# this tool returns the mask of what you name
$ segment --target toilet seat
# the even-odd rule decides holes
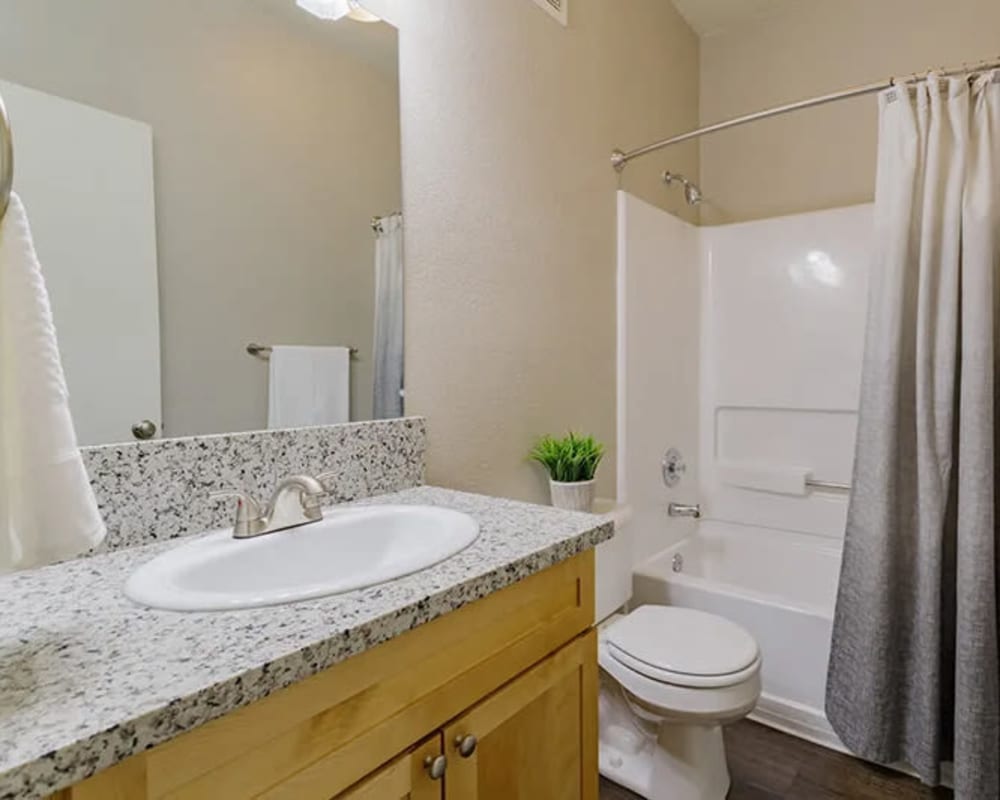
[[[757,658],[741,670],[731,673],[707,676],[675,672],[659,668],[642,661],[621,650],[609,642],[607,647],[609,655],[624,666],[654,681],[686,688],[718,688],[739,684],[758,671],[760,667],[760,658]]]
[[[666,720],[700,722],[712,724],[722,724],[742,718],[755,706],[760,694],[760,659],[756,661],[749,673],[743,680],[723,686],[699,688],[668,683],[652,679],[630,668],[611,655],[607,641],[599,642],[598,658],[601,668],[622,687],[628,695],[656,716]]]
[[[742,683],[760,670],[760,655],[758,645],[751,635],[738,625],[721,617],[689,608],[647,605],[636,609],[610,626],[604,633],[607,654],[625,667],[653,681],[687,688],[719,688]]]

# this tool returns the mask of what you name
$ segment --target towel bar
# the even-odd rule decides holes
[[[14,163],[13,158],[13,142],[10,122],[1,96],[0,98],[0,221],[3,218],[7,209],[12,188]]]
[[[251,343],[246,346],[247,353],[253,356],[266,360],[272,351],[272,346],[255,343]],[[352,359],[358,357],[358,349],[355,347],[349,347],[349,354]]]
[[[851,491],[851,485],[847,483],[836,482],[817,480],[808,477],[805,482],[806,486],[812,488],[836,491]]]
[[[393,211],[393,212],[384,216],[373,216],[371,219],[371,227],[374,233],[379,234],[383,233],[383,221],[393,216],[400,215],[401,211]]]

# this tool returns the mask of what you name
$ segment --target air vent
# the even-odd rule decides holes
[[[534,0],[536,4],[546,11],[564,26],[568,25],[568,6],[569,0]]]

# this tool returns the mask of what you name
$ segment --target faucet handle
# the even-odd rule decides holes
[[[329,493],[324,482],[328,479],[338,477],[340,472],[333,470],[330,471],[325,471],[320,473],[315,476],[316,480],[323,486],[325,493]]]
[[[233,535],[237,538],[255,535],[263,531],[266,521],[258,503],[245,491],[236,489],[215,491],[209,493],[209,498],[214,500],[233,497],[238,499],[236,515],[233,527]]]

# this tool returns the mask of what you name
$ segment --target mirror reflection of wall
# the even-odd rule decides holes
[[[297,373],[291,392],[296,405],[331,382],[349,394],[349,418],[371,419],[373,412],[377,234],[371,218],[391,215],[401,207],[398,81],[395,30],[385,23],[318,19],[289,0],[89,0],[85,3],[0,0],[0,86],[15,132],[15,189],[25,201],[50,291],[81,444],[130,440],[132,424],[149,418],[166,437],[269,427],[269,363],[246,352],[247,344],[355,347],[344,378]],[[401,296],[390,294],[383,306],[401,317]],[[379,328],[398,341],[393,322],[383,313]],[[382,415],[402,410],[399,403],[381,403]],[[381,370],[401,375],[391,354]]]

